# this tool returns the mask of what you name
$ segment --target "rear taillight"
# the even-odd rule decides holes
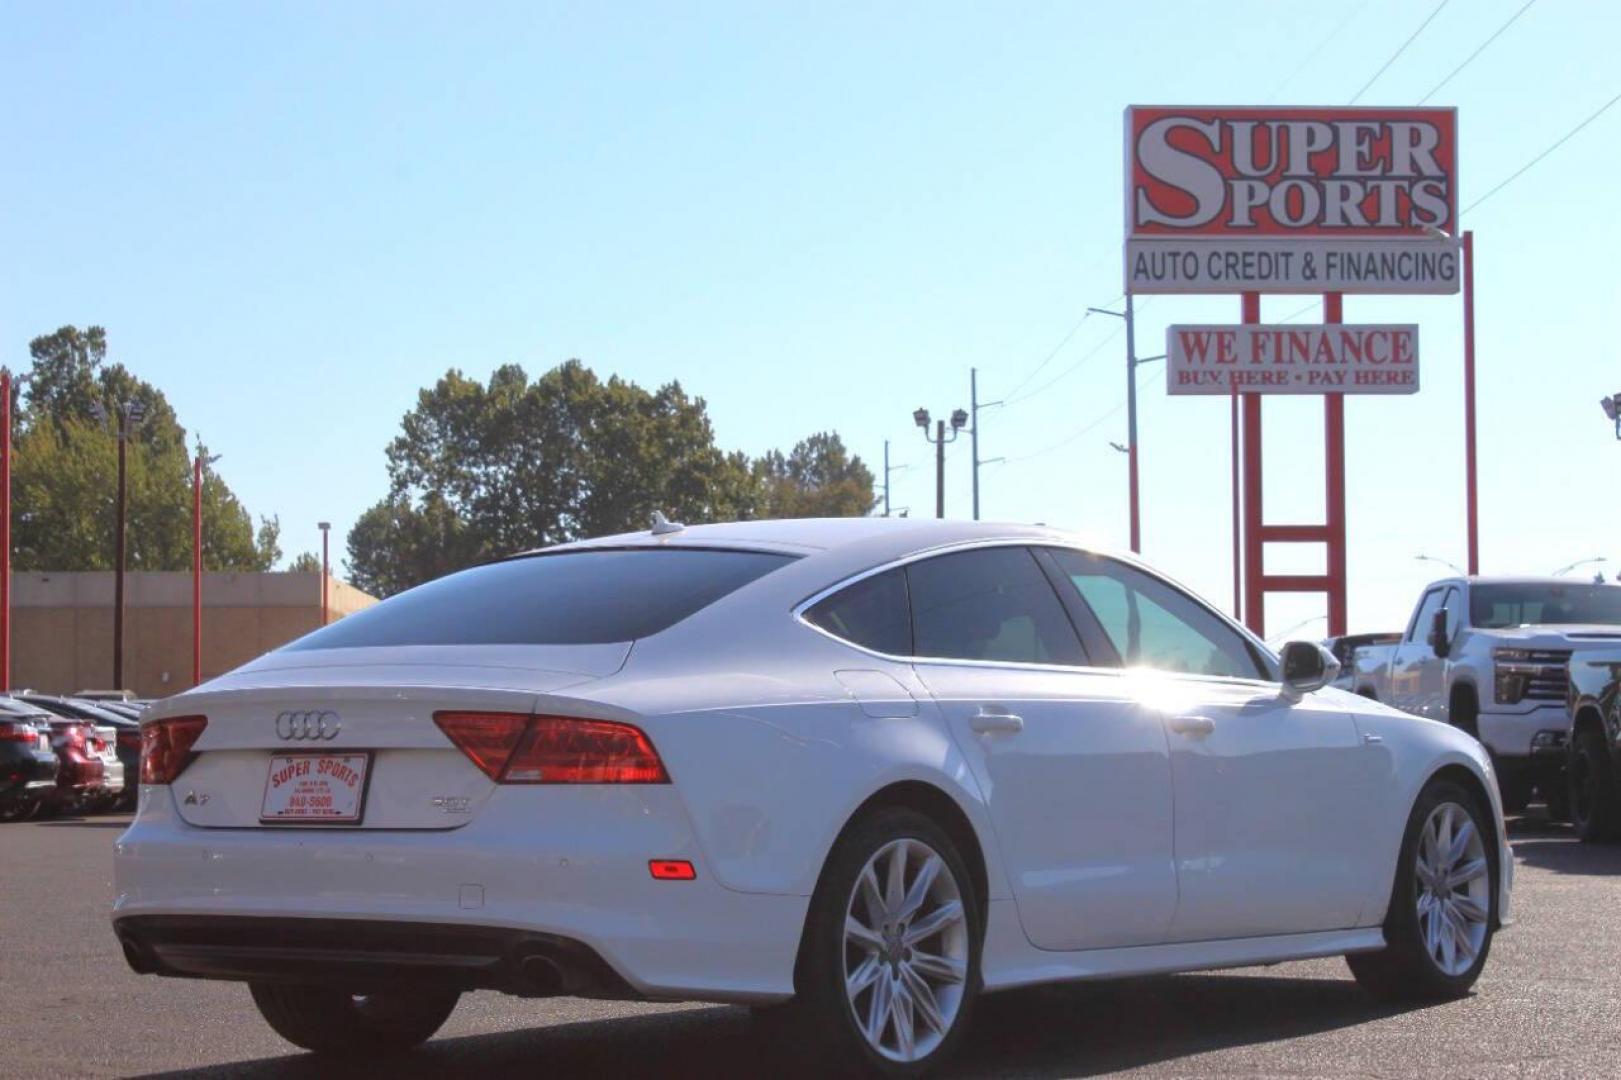
[[[495,782],[506,784],[564,784],[669,783],[669,778],[660,758],[644,732],[632,725],[613,721],[553,716],[532,716],[506,713],[438,712],[434,722],[467,757]]]
[[[195,756],[191,748],[208,723],[205,716],[185,716],[143,723],[141,729],[140,783],[145,784],[169,784],[180,774]]]
[[[37,738],[37,731],[31,724],[0,720],[0,742],[13,742],[34,743]]]

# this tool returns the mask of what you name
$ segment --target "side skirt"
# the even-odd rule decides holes
[[[991,902],[981,969],[986,992],[1051,982],[1122,977],[1238,967],[1377,950],[1386,947],[1381,927],[1210,941],[1061,952],[1040,950],[1030,945],[1021,928],[1013,901]]]

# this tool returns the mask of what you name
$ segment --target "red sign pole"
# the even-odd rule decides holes
[[[1325,394],[1324,399],[1325,430],[1327,586],[1327,622],[1329,636],[1341,636],[1347,632],[1347,555],[1345,499],[1345,443],[1344,394]],[[1326,293],[1324,297],[1324,320],[1327,325],[1343,323],[1343,296],[1338,293]]]
[[[1242,420],[1244,511],[1244,614],[1246,626],[1259,637],[1265,637],[1263,548],[1262,419],[1262,399],[1259,393],[1243,394]],[[1242,294],[1242,322],[1257,325],[1260,321],[1260,293],[1246,292]]]
[[[12,461],[11,417],[12,407],[12,382],[9,370],[0,370],[0,457],[4,457],[0,469],[0,690],[10,690],[11,584],[11,483]]]
[[[1470,575],[1479,574],[1478,492],[1477,483],[1475,369],[1474,267],[1472,231],[1463,231],[1462,236],[1464,332],[1465,422],[1466,460],[1467,567]]]
[[[200,445],[194,463],[193,517],[192,608],[192,621],[193,655],[192,676],[193,686],[201,684],[201,652],[202,644],[201,611],[202,534],[201,513],[201,495],[203,460],[202,450]]]

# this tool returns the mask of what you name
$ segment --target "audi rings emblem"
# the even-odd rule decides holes
[[[283,740],[310,741],[328,741],[334,739],[341,730],[339,715],[330,711],[289,711],[278,714],[275,721],[276,735]]]

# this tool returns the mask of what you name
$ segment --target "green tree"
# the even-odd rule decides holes
[[[287,568],[289,572],[302,573],[319,573],[321,569],[321,560],[314,552],[305,551],[296,556],[289,564]]]
[[[365,512],[348,535],[348,570],[357,587],[383,596],[491,557],[586,537],[644,528],[656,509],[690,523],[758,517],[865,514],[872,503],[872,475],[833,433],[812,436],[785,457],[779,454],[752,463],[746,454],[719,450],[703,399],[692,397],[675,381],[651,391],[615,376],[603,381],[576,359],[531,380],[519,365],[502,365],[485,384],[453,369],[420,396],[386,451],[391,485],[388,496]]]
[[[144,410],[144,420],[132,430],[126,452],[127,493],[126,566],[133,570],[183,570],[191,561],[191,459],[185,447],[186,434],[163,394],[119,365],[106,363],[106,332],[98,326],[82,330],[69,325],[29,343],[32,362],[21,407],[14,413],[13,526],[15,567],[26,570],[102,570],[114,567],[118,442],[110,424],[95,420],[91,407],[137,402]],[[205,568],[217,570],[268,570],[279,558],[277,520],[263,519],[256,537],[251,517],[219,475],[205,465],[203,487],[203,551]]]
[[[858,457],[851,455],[836,432],[825,432],[813,435],[797,444],[787,456],[772,450],[755,462],[754,472],[763,505],[762,516],[776,518],[863,516],[872,509],[874,476]]]

